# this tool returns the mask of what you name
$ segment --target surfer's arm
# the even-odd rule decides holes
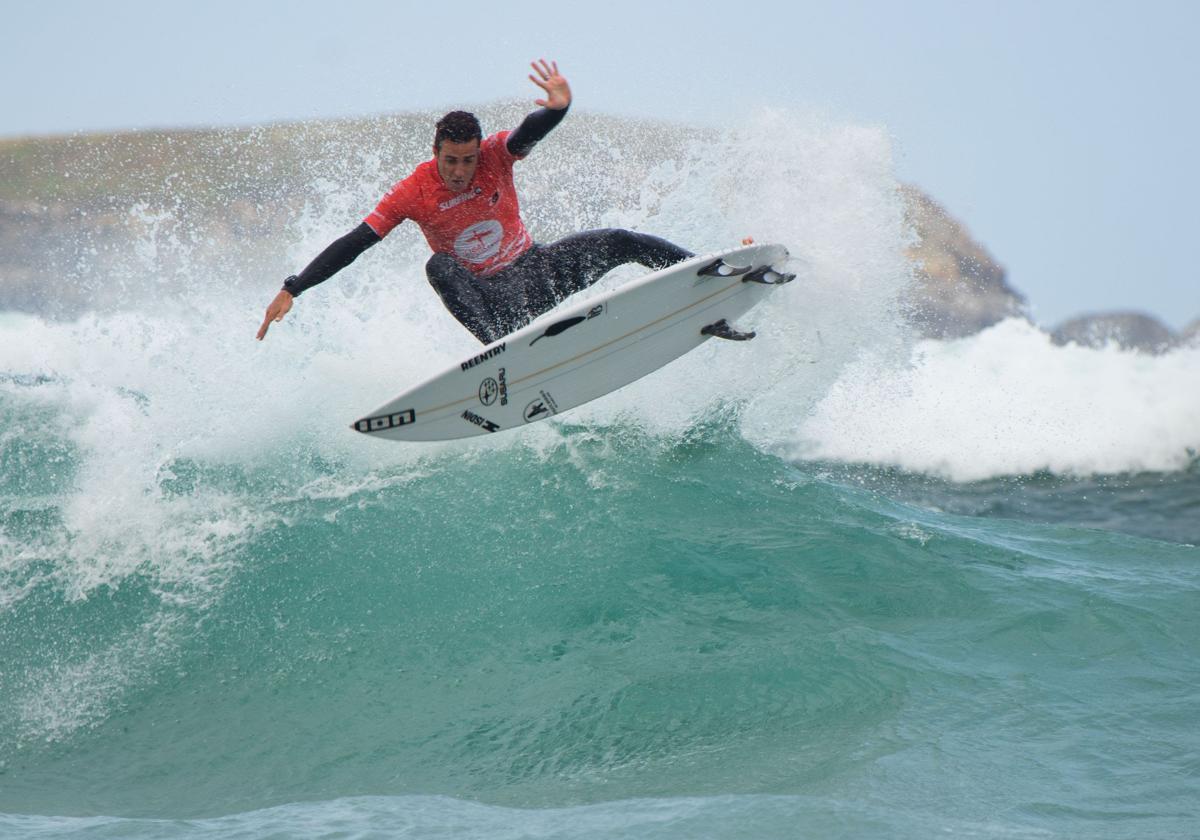
[[[325,249],[299,274],[288,277],[281,290],[269,306],[257,336],[260,341],[265,336],[271,322],[281,320],[291,308],[293,299],[309,288],[323,282],[351,263],[366,250],[382,239],[365,221],[346,235],[336,240]]]
[[[286,280],[283,288],[295,298],[304,291],[323,282],[350,264],[369,248],[381,241],[381,237],[365,222],[359,224],[354,230],[333,242],[325,249],[298,275],[294,275]]]
[[[527,156],[536,145],[555,127],[561,122],[567,111],[565,107],[561,109],[553,109],[543,108],[527,116],[517,128],[510,133],[506,141],[506,146],[509,153],[518,158]]]
[[[530,63],[535,72],[528,77],[546,93],[546,98],[536,100],[536,104],[542,106],[540,110],[527,116],[518,128],[511,132],[506,142],[506,149],[516,157],[524,157],[564,118],[572,98],[568,82],[559,72],[556,62],[542,61]]]

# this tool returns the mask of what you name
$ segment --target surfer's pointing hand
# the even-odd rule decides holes
[[[293,295],[285,290],[281,290],[269,305],[263,322],[257,334],[257,339],[261,341],[266,334],[272,321],[281,321],[286,314],[292,307]]]
[[[571,100],[571,92],[567,81],[559,72],[557,65],[554,61],[548,63],[544,58],[530,64],[536,73],[529,75],[530,80],[543,89],[547,94],[547,99],[539,99],[535,101],[537,105],[553,110],[561,110],[566,108]]]

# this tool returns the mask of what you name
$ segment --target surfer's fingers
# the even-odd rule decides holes
[[[262,324],[258,333],[259,341],[263,338],[267,332],[271,322],[280,322],[291,308],[290,301],[282,301],[277,297],[268,307]]]

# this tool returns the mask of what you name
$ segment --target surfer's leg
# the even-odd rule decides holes
[[[622,229],[611,228],[586,231],[568,236],[541,248],[554,275],[551,287],[554,304],[594,283],[614,268],[627,263],[637,263],[655,270],[663,268],[694,256],[694,254],[660,237]]]
[[[450,313],[481,341],[486,344],[496,340],[508,332],[498,326],[491,306],[482,292],[479,279],[448,253],[435,253],[426,264],[427,279]]]
[[[635,262],[652,269],[659,269],[691,257],[692,253],[658,237],[621,229],[601,229],[574,234],[549,245],[535,245],[508,267],[483,280],[475,279],[468,288],[480,301],[480,310],[485,313],[485,332],[476,331],[447,300],[447,295],[435,284],[447,307],[483,341],[491,342],[527,324],[571,295],[591,285],[619,265]],[[455,259],[444,254],[434,256],[445,258],[464,274],[471,275]],[[451,285],[456,288],[461,284],[456,278]],[[429,280],[434,284],[432,269]]]

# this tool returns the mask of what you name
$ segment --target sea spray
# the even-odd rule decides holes
[[[723,249],[747,233],[791,248],[800,277],[750,316],[761,337],[741,347],[713,342],[633,387],[522,433],[465,443],[413,447],[360,439],[346,423],[414,381],[478,353],[478,345],[443,309],[422,277],[427,250],[416,229],[405,225],[330,282],[307,292],[261,345],[252,336],[280,280],[362,219],[382,190],[428,153],[428,125],[396,122],[362,155],[313,128],[308,151],[268,172],[253,170],[253,137],[219,145],[265,214],[276,182],[295,177],[310,187],[280,241],[229,247],[198,224],[177,178],[129,224],[153,240],[77,259],[95,297],[81,318],[0,315],[0,812],[0,830],[25,835],[217,836],[224,832],[589,836],[999,835],[1177,836],[1195,827],[1197,551],[1165,527],[1142,538],[1095,528],[1090,491],[1053,486],[1059,506],[1049,524],[990,515],[1001,493],[940,483],[920,504],[890,491],[920,470],[967,478],[1024,469],[1172,469],[1175,482],[1138,488],[1185,517],[1200,499],[1184,449],[1194,403],[1170,395],[1195,361],[1174,355],[1152,362],[1043,344],[1031,328],[1011,323],[955,344],[914,342],[897,306],[910,271],[886,131],[775,111],[702,135],[665,125],[639,129],[576,113],[516,171],[531,230],[543,241],[586,227],[620,223],[675,239],[696,251]],[[1074,373],[1153,407],[1164,434],[1147,443],[1140,407],[1099,402],[1136,433],[1106,437],[1103,456],[1053,443],[1053,423],[1080,424],[1094,408],[1064,385]],[[971,443],[1012,419],[1004,404],[1034,411],[1048,390],[1068,395],[1033,438],[992,450]],[[978,390],[1001,395],[924,432],[940,382],[956,407]],[[521,115],[511,106],[486,115],[489,128],[508,127]]]

